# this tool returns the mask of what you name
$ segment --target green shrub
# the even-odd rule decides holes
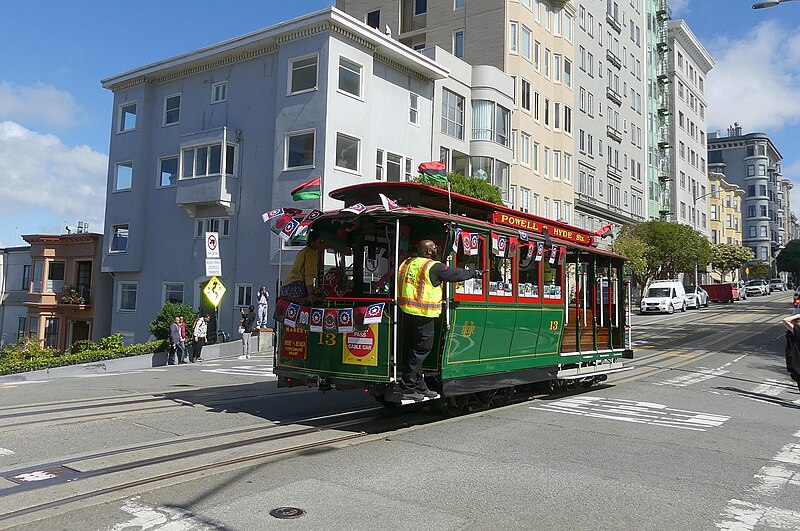
[[[498,187],[482,179],[462,175],[458,173],[448,173],[447,178],[452,192],[486,201],[500,205],[503,204],[501,192]],[[447,188],[447,182],[436,181],[421,174],[413,181],[445,189]]]
[[[21,339],[16,343],[5,346],[0,352],[0,362],[15,362],[36,359],[51,359],[58,356],[59,352],[55,349],[51,349],[43,347],[41,340],[29,337]]]
[[[194,309],[189,305],[167,302],[162,308],[154,320],[150,324],[150,333],[158,340],[169,340],[169,327],[176,316],[183,315],[187,329],[187,335],[190,335],[190,328],[196,317]]]

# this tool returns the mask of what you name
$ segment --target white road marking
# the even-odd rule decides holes
[[[126,522],[119,523],[110,528],[113,531],[122,531],[128,529],[174,531],[185,531],[222,529],[223,526],[208,522],[188,511],[172,507],[158,507],[147,505],[139,501],[139,496],[125,501],[124,505],[120,509],[134,517]]]
[[[770,396],[779,396],[781,392],[787,389],[785,385],[780,382],[776,382],[773,380],[767,380],[766,382],[758,386],[752,390],[752,393],[760,394]]]
[[[11,449],[0,448],[0,456],[5,456],[14,455],[15,453],[14,451],[10,450]]]
[[[208,369],[203,369],[202,372],[219,374],[245,376],[250,376],[270,378],[278,378],[274,375],[272,366],[262,365],[264,366],[240,366],[228,368]]]
[[[772,529],[800,529],[800,513],[795,511],[770,507],[738,500],[732,499],[721,515],[728,519],[715,524],[718,529],[737,531],[750,531],[757,525],[762,525]]]
[[[697,372],[692,374],[686,374],[661,382],[655,382],[654,385],[668,385],[678,387],[684,387],[709,380],[719,376],[725,375],[730,372],[725,369],[748,355],[744,354],[717,368],[711,369],[703,367],[697,367]]]
[[[35,471],[33,472],[20,474],[12,478],[20,481],[29,482],[40,481],[55,478],[57,475],[43,471]]]
[[[646,424],[695,431],[704,431],[708,428],[720,426],[731,417],[726,416],[668,408],[666,405],[660,404],[619,399],[611,399],[600,397],[577,396],[563,399],[541,406],[531,406],[529,409],[562,413],[641,424]]]

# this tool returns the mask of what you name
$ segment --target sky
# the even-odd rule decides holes
[[[0,248],[26,244],[19,236],[26,234],[60,234],[80,221],[88,222],[91,232],[102,232],[112,110],[112,94],[100,86],[101,79],[218,42],[333,5],[335,0],[232,0],[226,3],[196,0],[118,2],[39,0],[4,3],[0,32],[0,126]],[[708,130],[725,132],[733,122],[740,122],[745,132],[766,132],[784,156],[784,175],[797,183],[792,198],[794,212],[800,212],[800,32],[800,1],[754,11],[751,0],[670,0],[674,19],[684,18],[716,62],[707,78]]]

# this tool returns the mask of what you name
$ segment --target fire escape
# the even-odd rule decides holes
[[[671,204],[671,180],[670,161],[672,114],[671,103],[669,65],[670,58],[669,49],[669,37],[668,28],[671,15],[667,0],[657,0],[656,16],[657,20],[656,36],[657,67],[658,129],[658,174],[660,189],[660,208],[659,213],[662,220],[668,221],[670,213],[674,211]]]

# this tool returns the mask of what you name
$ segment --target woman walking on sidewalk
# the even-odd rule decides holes
[[[202,362],[201,353],[203,347],[207,340],[207,324],[210,319],[210,315],[207,315],[198,317],[194,325],[192,335],[193,333],[193,350],[190,358],[190,362]]]
[[[243,318],[242,319],[240,328],[242,336],[242,354],[237,359],[250,359],[250,339],[253,331],[256,318],[256,315],[254,311],[254,306],[250,305],[246,314],[242,311]]]

